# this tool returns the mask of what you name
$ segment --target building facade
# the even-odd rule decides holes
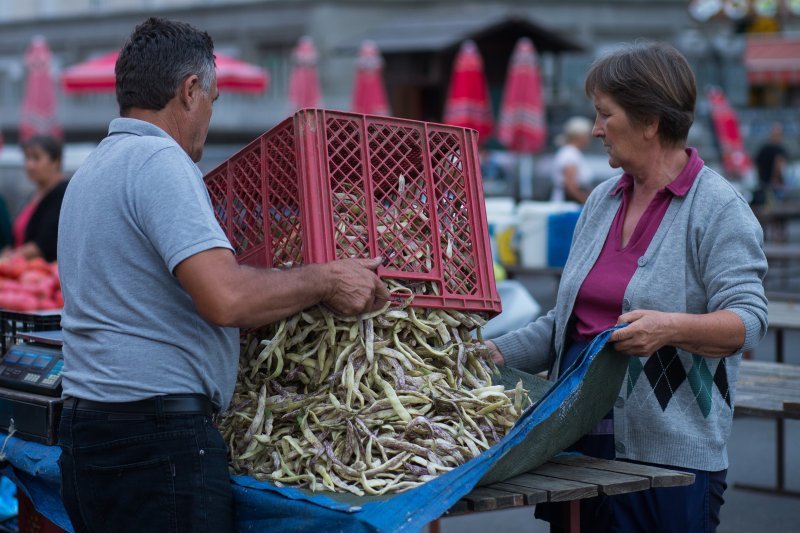
[[[266,68],[272,78],[268,92],[259,96],[223,94],[216,105],[208,142],[242,145],[292,113],[287,98],[292,49],[302,35],[311,35],[317,47],[324,108],[348,109],[358,46],[363,39],[375,40],[384,55],[386,80],[394,115],[415,119],[440,120],[453,58],[463,39],[474,39],[483,55],[496,112],[513,43],[520,36],[529,36],[539,50],[550,131],[556,133],[562,118],[575,113],[591,116],[593,109],[583,93],[583,75],[594,57],[617,44],[642,38],[670,42],[681,48],[694,65],[700,87],[710,84],[723,86],[735,108],[747,111],[750,97],[743,60],[745,39],[725,16],[702,22],[692,19],[685,0],[562,0],[465,2],[452,0],[345,0],[334,2],[303,0],[225,1],[219,0],[0,0],[0,127],[7,141],[15,140],[24,80],[23,54],[34,35],[44,35],[53,53],[56,79],[61,69],[119,48],[135,25],[149,15],[157,15],[184,20],[210,32],[219,51]],[[109,120],[118,114],[113,94],[73,96],[60,92],[58,114],[69,141],[96,141],[103,137]],[[701,144],[708,139],[699,120],[696,136]]]

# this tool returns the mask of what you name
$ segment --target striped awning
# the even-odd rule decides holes
[[[760,85],[776,83],[795,85],[800,85],[800,37],[786,37],[772,36],[766,37],[754,36],[747,39],[744,57],[744,61],[747,72],[748,82],[753,85]]]

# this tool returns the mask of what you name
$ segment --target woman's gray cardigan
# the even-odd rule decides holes
[[[745,341],[736,354],[725,358],[702,357],[678,350],[676,356],[668,349],[648,364],[649,358],[630,357],[628,373],[614,408],[616,457],[711,471],[726,469],[728,464],[726,444],[730,434],[735,388],[742,351],[754,348],[767,331],[767,303],[762,282],[767,270],[762,230],[747,203],[725,178],[704,166],[684,197],[674,196],[658,229],[624,293],[622,312],[641,309],[700,314],[726,309],[739,315],[745,327]],[[577,224],[570,253],[562,275],[555,308],[526,327],[493,340],[509,366],[532,372],[550,370],[554,380],[565,345],[566,330],[578,290],[598,257],[621,201],[621,193],[611,195],[620,177],[605,181],[591,193]]]

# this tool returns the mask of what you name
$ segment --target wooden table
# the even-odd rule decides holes
[[[769,265],[768,281],[774,279],[780,289],[788,289],[790,280],[796,277],[796,270],[800,271],[800,243],[769,242],[765,242],[763,249]]]
[[[626,462],[600,459],[578,455],[562,455],[554,458],[532,471],[499,483],[474,489],[454,505],[443,517],[498,510],[524,506],[530,506],[546,502],[568,502],[567,532],[580,532],[580,500],[600,495],[614,495],[645,490],[654,487],[684,486],[694,484],[694,474]],[[438,532],[438,521],[431,524],[429,531],[433,533]]]
[[[778,301],[770,300],[768,310],[768,316],[769,328],[773,330],[775,334],[775,361],[781,363],[785,361],[784,351],[785,347],[785,340],[784,336],[785,330],[800,330],[800,303],[785,301]]]
[[[787,489],[785,483],[785,419],[800,419],[800,366],[768,362],[742,361],[736,389],[735,408],[734,415],[766,417],[776,420],[776,482],[774,487],[768,487],[737,483],[736,487],[748,490],[800,497],[800,492]]]
[[[780,202],[764,206],[758,206],[753,208],[754,213],[761,224],[765,234],[770,238],[776,240],[785,240],[787,236],[786,226],[788,221],[800,218],[800,203],[796,202]]]

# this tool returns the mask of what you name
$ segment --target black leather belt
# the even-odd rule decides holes
[[[64,402],[64,408],[79,410],[85,410],[118,413],[143,414],[156,414],[158,400],[162,403],[163,413],[174,414],[204,414],[210,417],[214,411],[212,403],[206,396],[198,394],[188,394],[184,395],[165,395],[137,401],[116,403],[103,402],[74,398],[67,398]]]

